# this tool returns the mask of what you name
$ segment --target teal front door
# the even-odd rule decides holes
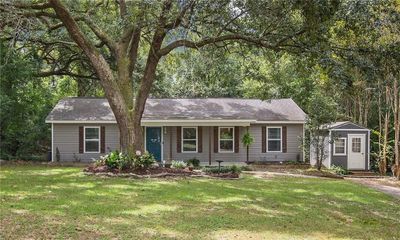
[[[161,161],[161,150],[162,138],[162,134],[161,127],[146,127],[146,150],[154,156],[157,161]]]

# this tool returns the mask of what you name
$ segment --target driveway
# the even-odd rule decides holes
[[[346,180],[349,180],[369,187],[385,193],[394,197],[398,199],[400,199],[400,182],[389,178],[346,178]]]

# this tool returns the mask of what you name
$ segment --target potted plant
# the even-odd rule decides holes
[[[243,145],[246,147],[246,163],[249,163],[249,147],[254,141],[254,139],[249,132],[247,128],[247,132],[243,135],[242,140]]]

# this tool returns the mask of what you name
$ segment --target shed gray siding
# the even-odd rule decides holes
[[[58,147],[60,154],[60,161],[80,161],[85,162],[92,161],[92,159],[98,159],[100,155],[105,155],[100,153],[87,153],[79,154],[79,126],[105,126],[105,149],[106,153],[115,149],[119,149],[119,132],[117,124],[59,124],[53,123],[53,145],[54,149],[52,150],[53,160],[56,161],[56,150]]]
[[[334,130],[336,131],[332,131],[332,137],[333,139],[341,137],[343,137],[347,139],[347,145],[348,143],[348,135],[351,134],[365,134],[365,168],[367,171],[368,167],[368,156],[370,153],[368,152],[369,142],[370,140],[368,135],[369,131],[342,131]],[[333,146],[333,141],[331,144],[331,149],[332,149],[330,154],[331,156],[331,165],[340,166],[346,169],[348,168],[348,154],[349,150],[347,146],[346,147],[346,155],[344,156],[336,156],[332,153],[334,153]],[[352,124],[351,125],[359,127],[356,125]],[[349,129],[351,128],[346,128]]]
[[[200,160],[202,164],[208,164],[210,158],[211,156],[211,163],[216,165],[216,160],[223,160],[225,164],[233,163],[244,163],[246,160],[246,149],[241,142],[239,145],[239,153],[214,153],[214,134],[212,126],[202,126],[202,153],[177,153],[177,132],[176,127],[165,127],[163,139],[163,159],[168,161],[173,160],[186,160],[194,157]],[[284,126],[287,126],[287,153],[262,153],[261,126],[282,126],[284,125],[268,125],[254,124],[249,127],[249,133],[253,136],[254,140],[253,144],[249,147],[249,161],[285,161],[303,159],[303,153],[301,147],[301,138],[303,135],[303,124],[285,124]],[[246,127],[240,127],[239,132],[240,134],[239,141],[241,141],[242,136],[247,132]],[[172,149],[170,144],[172,139]]]

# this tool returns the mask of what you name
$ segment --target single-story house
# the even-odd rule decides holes
[[[144,130],[145,149],[154,155],[158,161],[185,160],[192,158],[198,158],[202,165],[215,165],[217,160],[222,160],[226,164],[240,164],[246,162],[246,148],[241,141],[242,137],[248,130],[255,140],[249,149],[249,161],[275,162],[290,161],[304,161],[304,154],[301,147],[304,136],[304,126],[306,119],[306,115],[298,105],[291,99],[276,99],[268,100],[225,98],[206,98],[204,99],[148,99],[145,108],[141,123]],[[116,120],[106,98],[72,97],[60,100],[47,117],[46,122],[52,124],[52,161],[91,161],[108,152],[119,148],[119,130]]]
[[[342,167],[349,170],[370,170],[370,130],[366,128],[348,121],[344,121],[342,122],[337,122],[326,125],[327,132],[327,136],[325,139],[325,157],[322,163],[325,167],[329,168],[333,166],[333,165]],[[310,152],[310,161],[311,165],[316,165],[315,151],[311,145]]]

